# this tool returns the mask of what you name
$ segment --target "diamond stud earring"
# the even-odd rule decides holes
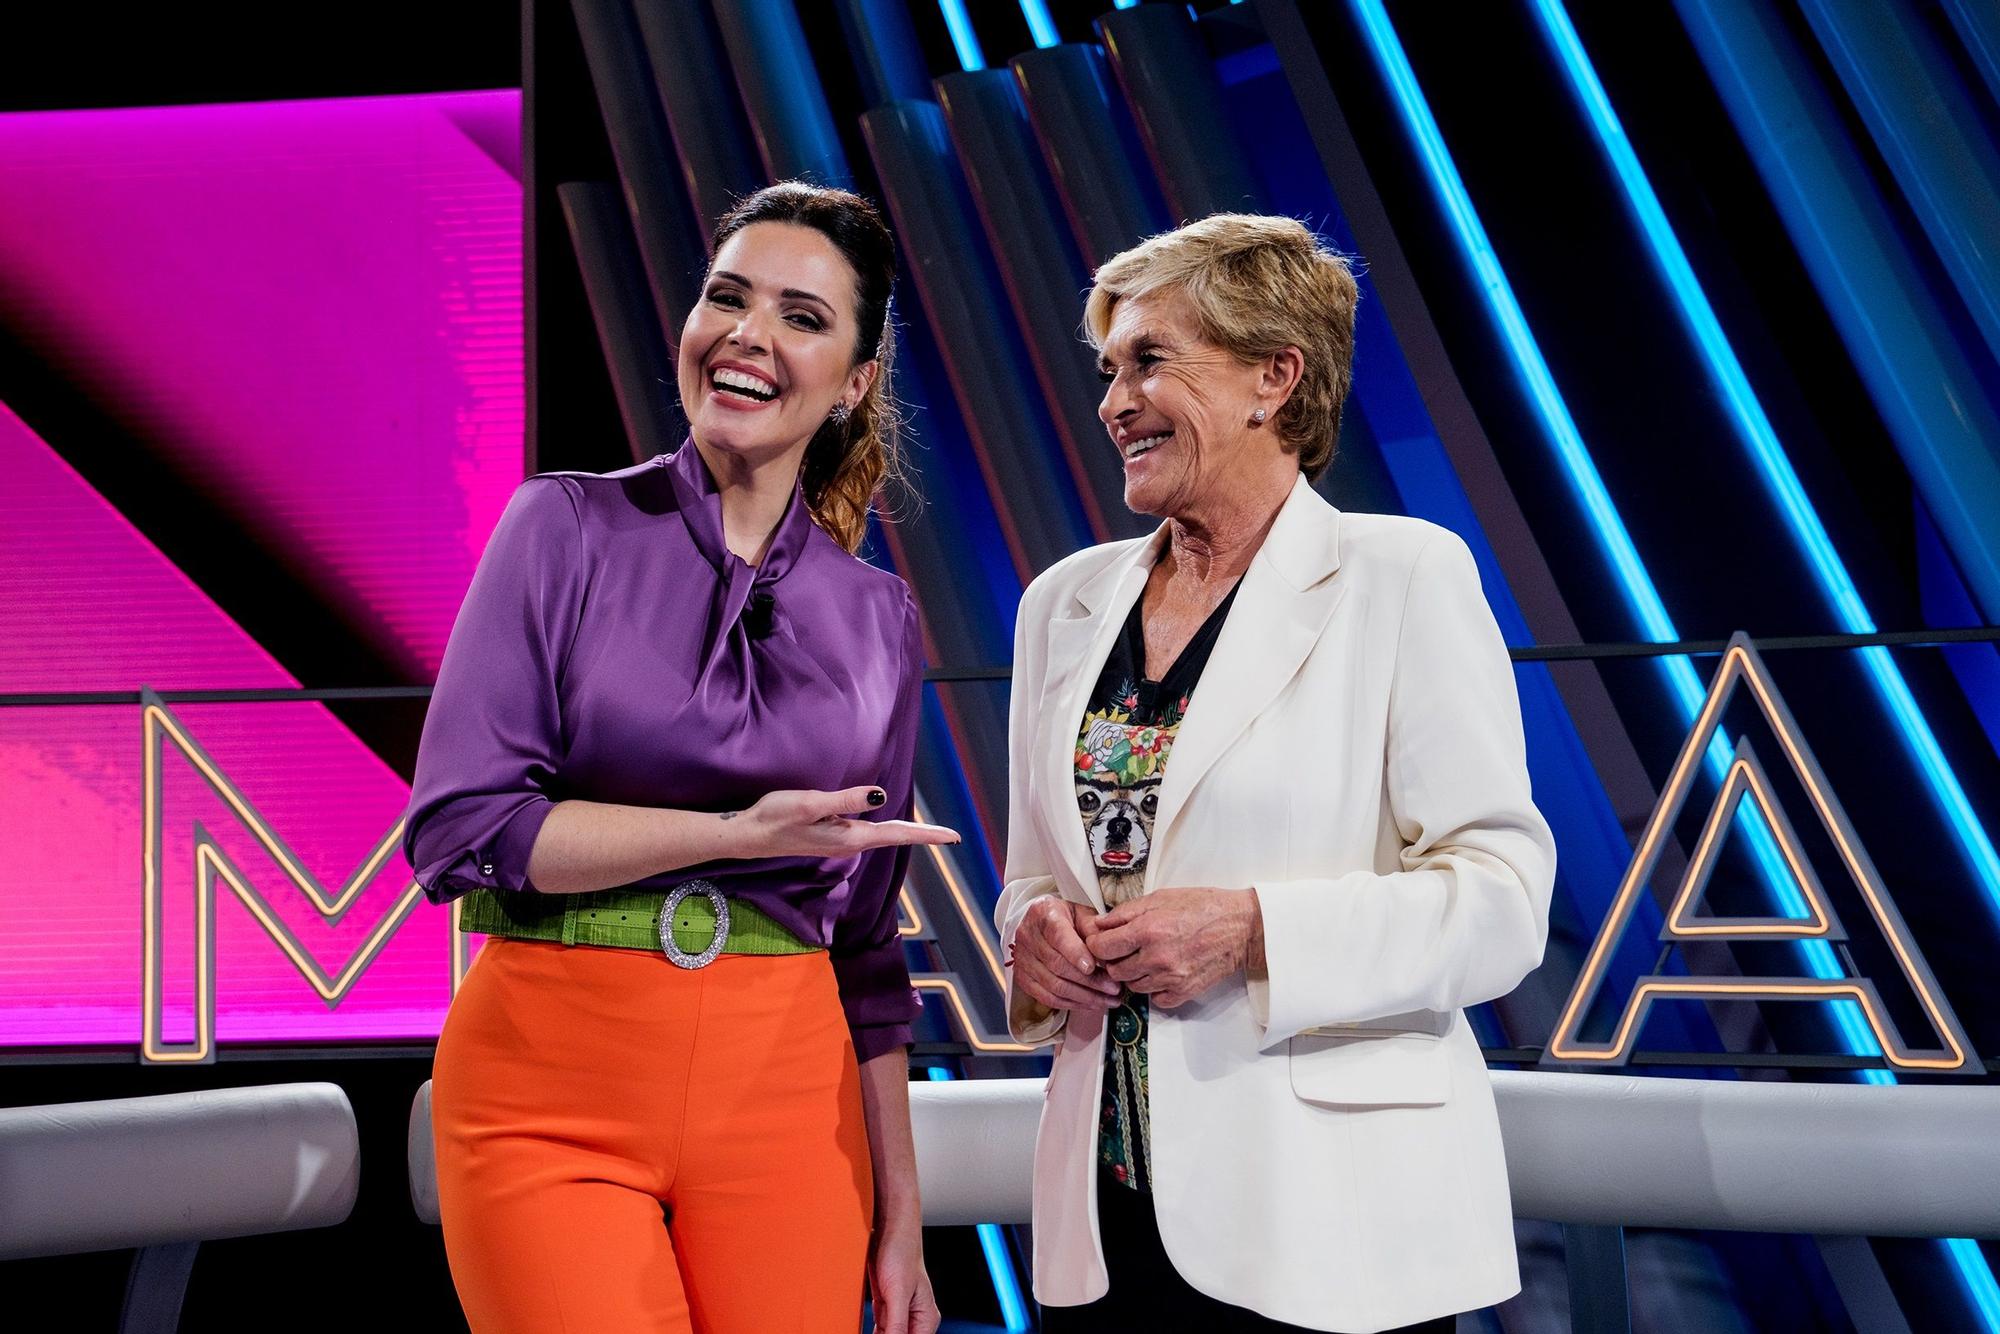
[[[1261,425],[1265,422],[1267,414],[1265,409],[1259,408],[1252,413],[1251,418],[1252,425]]]

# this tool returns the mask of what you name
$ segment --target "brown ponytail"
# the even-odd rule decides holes
[[[737,231],[758,222],[783,222],[809,227],[825,235],[856,272],[857,341],[852,366],[874,359],[879,367],[867,390],[842,423],[831,419],[821,425],[806,448],[800,484],[813,519],[849,552],[857,551],[865,539],[871,506],[882,485],[899,478],[898,444],[902,424],[890,384],[893,343],[891,301],[895,271],[894,241],[876,209],[860,194],[788,180],[749,194],[719,220],[711,241],[711,257]]]

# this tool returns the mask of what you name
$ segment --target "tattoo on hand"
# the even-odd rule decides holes
[[[740,812],[734,811],[729,812],[720,813],[720,819],[725,820],[729,820],[735,818]]]

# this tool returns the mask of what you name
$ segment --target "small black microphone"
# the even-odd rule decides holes
[[[775,600],[772,594],[760,591],[753,594],[741,617],[747,636],[753,640],[761,640],[770,636],[774,628]]]

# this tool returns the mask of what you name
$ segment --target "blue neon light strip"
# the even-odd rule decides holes
[[[1617,174],[1659,266],[1764,479],[1844,628],[1851,633],[1870,633],[1877,627],[1795,472],[1681,246],[1560,0],[1535,0],[1535,10]],[[2000,909],[2000,855],[1974,817],[1965,794],[1886,647],[1860,650],[1871,678],[1920,763],[1935,801],[1952,825],[1977,872],[1991,904]],[[1976,1242],[1953,1238],[1944,1244],[1968,1295],[1988,1330],[2000,1330],[2000,1287]],[[1891,1082],[1887,1071],[1873,1071],[1877,1083]]]
[[[1870,634],[1878,628],[1809,499],[1696,277],[1559,0],[1536,0],[1535,8],[1614,167],[1661,270],[1772,495],[1814,571],[1843,628],[1849,633]],[[1964,791],[1887,648],[1876,647],[1859,650],[1876,687],[1902,731],[1925,776],[1934,799],[1961,842],[1995,911],[2000,913],[2000,854],[1975,816]]]
[[[2000,1287],[1978,1243],[1972,1239],[1952,1238],[1944,1240],[1943,1245],[1960,1274],[1966,1293],[1987,1330],[2000,1330]]]
[[[1047,48],[1057,45],[1061,39],[1044,0],[1020,0],[1020,6],[1033,40],[1038,48]]]
[[[1448,151],[1381,0],[1351,0],[1378,63],[1387,80],[1520,374],[1557,448],[1557,453],[1645,635],[1655,642],[1672,641],[1679,636],[1541,354]],[[1785,915],[1805,916],[1807,909],[1760,814],[1746,802],[1737,808],[1737,820],[1748,832],[1750,845]],[[1707,694],[1690,661],[1678,656],[1659,659],[1670,688],[1688,721],[1697,717]],[[1837,1001],[1827,1006],[1850,1052],[1873,1055],[1881,1052],[1855,1002]],[[1807,965],[1816,977],[1838,977],[1845,975],[1827,941],[1800,942]],[[1718,781],[1727,773],[1733,750],[1718,727],[1704,755]],[[1889,1082],[1887,1071],[1866,1071],[1862,1076],[1872,1082]]]
[[[939,0],[939,7],[955,48],[963,70],[972,71],[986,69],[986,62],[974,27],[963,0]]]
[[[978,1224],[977,1233],[991,1274],[1006,1330],[1011,1334],[1020,1334],[1032,1328],[1016,1277],[1014,1267],[997,1224]],[[946,1082],[953,1079],[952,1074],[941,1067],[930,1066],[927,1073],[932,1082]]]

